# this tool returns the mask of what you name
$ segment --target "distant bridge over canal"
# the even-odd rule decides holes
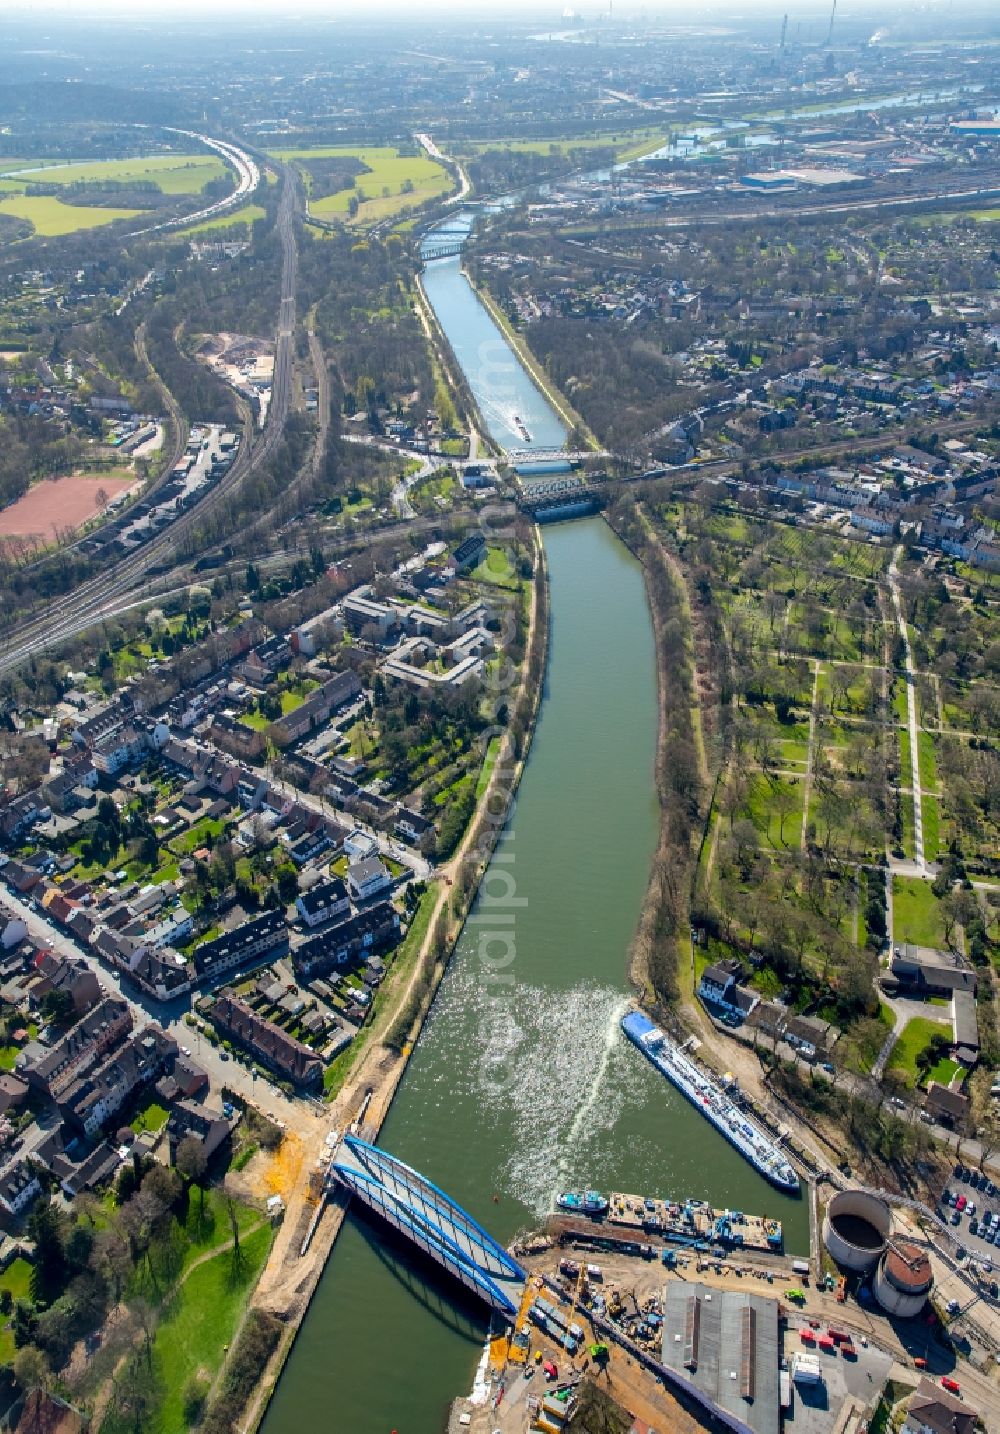
[[[549,483],[527,487],[518,501],[519,509],[539,522],[550,521],[597,512],[605,506],[606,496],[602,490],[594,485],[571,480],[561,483]]]
[[[466,240],[455,238],[450,240],[433,241],[421,247],[421,256],[424,261],[457,256],[462,253]]]

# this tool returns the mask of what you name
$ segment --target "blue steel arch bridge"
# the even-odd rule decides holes
[[[352,1134],[346,1134],[335,1151],[328,1176],[351,1193],[499,1313],[509,1318],[516,1316],[524,1295],[527,1273],[499,1243],[469,1215],[424,1176],[385,1151]]]

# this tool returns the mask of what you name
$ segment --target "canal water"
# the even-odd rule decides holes
[[[489,433],[502,449],[559,448],[565,443],[567,428],[531,379],[508,342],[473,291],[456,257],[427,261],[423,276],[424,290],[470,386]],[[431,241],[439,243],[466,238],[471,230],[476,215],[466,209],[435,228]]]
[[[579,1186],[711,1199],[714,1203],[783,1219],[789,1249],[808,1251],[807,1207],[774,1191],[621,1036],[618,1023],[626,1008],[626,963],[656,839],[657,810],[652,780],[657,722],[655,653],[641,570],[601,519],[591,519],[543,528],[550,580],[551,629],[548,666],[539,721],[514,810],[379,1141],[439,1185],[503,1241],[541,1221],[558,1189]],[[265,1419],[264,1434],[295,1434],[327,1428],[362,1434],[440,1434],[451,1397],[470,1389],[487,1327],[482,1310],[360,1212],[347,1219]],[[450,284],[452,306],[438,312],[457,353],[465,331],[488,320],[467,284],[464,309]],[[517,397],[525,417],[530,394]]]

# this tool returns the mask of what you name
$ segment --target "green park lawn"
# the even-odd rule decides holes
[[[937,797],[922,795],[923,838],[925,858],[930,861],[936,859],[940,849],[940,809]]]
[[[499,752],[501,739],[498,735],[490,740],[478,778],[475,791],[475,801],[479,802],[486,790]]]
[[[520,586],[520,581],[510,564],[506,550],[501,547],[490,547],[485,558],[471,574],[473,580],[516,591]]]
[[[916,1086],[918,1079],[916,1062],[919,1055],[929,1044],[933,1036],[950,1031],[948,1024],[922,1017],[914,1017],[906,1023],[889,1057],[888,1069],[901,1072],[911,1088]]]
[[[152,1099],[137,1113],[131,1124],[131,1129],[137,1133],[150,1132],[154,1133],[160,1130],[168,1119],[168,1111]]]
[[[893,924],[892,939],[899,944],[907,942],[917,945],[938,948],[944,946],[944,930],[938,902],[929,883],[919,878],[893,876]]]
[[[266,1224],[241,1241],[241,1263],[236,1267],[231,1249],[226,1249],[191,1270],[163,1312],[153,1343],[154,1364],[162,1383],[162,1397],[147,1426],[150,1434],[185,1434],[188,1427],[182,1410],[185,1386],[196,1375],[212,1380],[221,1366],[226,1348],[231,1344],[251,1292],[269,1253],[272,1231]]]

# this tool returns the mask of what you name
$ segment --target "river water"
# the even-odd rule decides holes
[[[789,1249],[808,1250],[806,1203],[777,1194],[622,1038],[627,959],[655,843],[657,815],[652,779],[657,724],[655,654],[641,571],[601,518],[543,528],[550,580],[551,629],[548,665],[538,725],[512,816],[379,1140],[442,1187],[502,1241],[541,1221],[557,1189],[583,1185],[665,1196],[694,1196],[784,1220]],[[265,1419],[264,1434],[301,1434],[312,1429],[351,1430],[353,1434],[440,1434],[451,1397],[469,1390],[487,1327],[483,1311],[360,1212],[347,1219]],[[429,268],[427,290],[457,355],[479,342],[503,341],[452,259]],[[537,423],[544,400],[524,373],[516,412]]]

